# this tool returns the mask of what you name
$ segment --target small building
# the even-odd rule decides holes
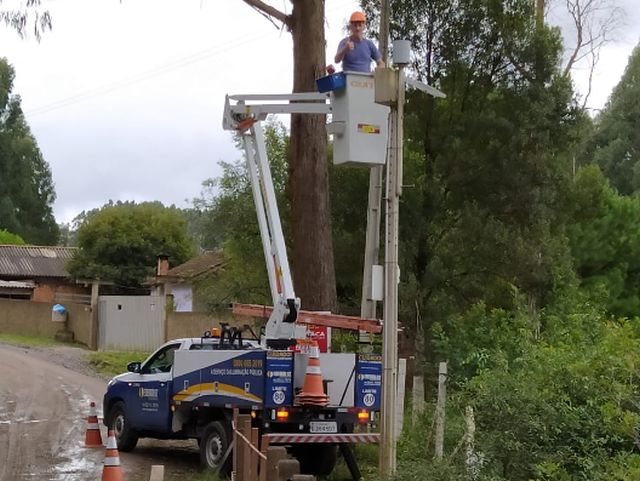
[[[170,268],[167,256],[159,256],[156,274],[147,284],[151,286],[152,295],[171,296],[174,312],[189,312],[204,311],[205,300],[197,298],[196,284],[210,277],[223,267],[223,256],[221,251],[205,251],[205,252],[176,267]]]
[[[0,298],[6,298],[28,300],[39,302],[87,301],[90,297],[90,287],[83,284],[77,284],[69,275],[66,269],[66,264],[73,256],[77,248],[71,247],[20,245],[0,245]]]

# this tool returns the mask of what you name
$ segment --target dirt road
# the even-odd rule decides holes
[[[85,449],[83,444],[90,401],[95,401],[100,410],[107,381],[87,375],[77,348],[63,347],[30,349],[0,344],[0,481],[93,481],[101,478],[104,449]],[[160,441],[142,439],[133,453],[119,453],[126,481],[148,481],[151,464],[165,464],[165,481],[189,478],[198,471],[198,454],[194,442]],[[106,441],[106,430],[102,439]]]

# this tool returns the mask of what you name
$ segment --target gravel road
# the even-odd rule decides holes
[[[101,478],[104,449],[88,449],[83,447],[89,403],[94,400],[100,411],[107,380],[97,376],[83,357],[84,349],[66,346],[44,347],[19,347],[0,344],[0,481],[93,481]],[[160,441],[143,439],[132,453],[119,453],[126,481],[148,481],[151,464],[165,464],[165,481],[189,479],[199,471],[197,447],[193,441]],[[103,427],[103,440],[106,441],[106,432]]]

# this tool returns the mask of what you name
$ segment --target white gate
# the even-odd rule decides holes
[[[98,300],[98,350],[152,351],[165,341],[165,298],[160,296],[100,296]]]

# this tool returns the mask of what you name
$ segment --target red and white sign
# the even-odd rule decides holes
[[[307,326],[308,332],[308,338],[317,342],[319,349],[321,353],[327,353],[330,345],[330,328],[326,326],[309,325]]]

